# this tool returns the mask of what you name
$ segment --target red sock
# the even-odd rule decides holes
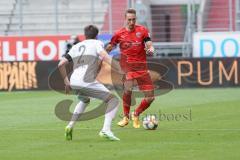
[[[138,116],[149,107],[152,102],[149,102],[145,100],[147,99],[143,99],[140,104],[136,109],[134,114],[137,116]]]
[[[132,92],[127,92],[129,93],[124,93],[123,96],[123,106],[124,116],[127,116],[129,119],[129,115],[131,103],[131,96]]]

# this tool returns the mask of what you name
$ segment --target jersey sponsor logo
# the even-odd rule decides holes
[[[124,49],[129,49],[134,46],[141,46],[142,43],[137,41],[135,42],[129,41],[125,41],[127,42],[121,42],[120,44],[120,48],[126,50]]]
[[[143,43],[137,41],[136,42],[132,42],[132,45],[135,46],[139,46]]]
[[[120,48],[123,49],[127,49],[131,47],[132,46],[132,42],[131,41],[127,41],[125,42],[121,42],[120,44]]]

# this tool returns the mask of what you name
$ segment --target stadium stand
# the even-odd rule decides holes
[[[236,13],[235,17],[236,23],[236,30],[239,31],[240,29],[240,0],[236,0],[236,5],[235,3],[236,7]]]
[[[7,30],[11,15],[12,15],[12,11],[15,3],[15,0],[9,0],[7,1],[0,1],[0,35],[4,35],[6,30]]]
[[[112,31],[114,32],[115,31],[124,25],[124,15],[121,13],[125,13],[124,12],[127,7],[127,5],[128,5],[126,0],[124,1],[125,0],[118,1],[120,0],[112,0],[111,4],[107,7],[111,7],[112,17],[111,15],[112,19],[112,22],[109,22],[110,18],[109,20],[109,10],[110,12],[109,8],[108,11],[105,17],[104,24],[102,30],[103,34],[105,32],[109,32],[110,28],[111,27],[112,27]],[[111,26],[109,24],[109,23],[113,25]]]
[[[209,9],[207,8],[205,9],[210,11],[204,13],[208,15],[206,19],[204,19],[208,22],[206,22],[205,31],[224,31],[235,30],[235,7],[233,7],[235,3],[235,0],[230,1],[228,0],[220,0],[222,1],[216,0],[210,0],[208,4]],[[232,22],[232,27],[231,25]],[[231,5],[233,6],[230,6]],[[232,15],[229,15],[230,14]]]
[[[151,6],[152,16],[152,36],[154,41],[165,42],[179,42],[183,41],[184,37],[184,32],[186,25],[186,18],[184,17],[184,13],[182,13],[181,6],[182,5],[153,5]]]
[[[6,35],[15,35],[19,34],[19,30],[21,30],[22,35],[29,35],[52,34],[82,34],[83,28],[84,26],[93,22],[96,25],[101,28],[104,21],[104,17],[107,7],[106,2],[99,0],[95,0],[93,4],[95,5],[91,7],[91,1],[79,0],[59,0],[57,6],[58,6],[57,10],[56,7],[55,0],[40,0],[42,1],[34,0],[22,0],[23,4],[21,8],[16,3],[16,1],[13,0],[9,1],[4,1],[5,5],[10,7],[5,14],[9,16],[2,16],[5,18],[5,22],[1,21],[1,29],[1,33],[4,33]],[[47,5],[41,5],[43,4],[49,4]]]
[[[101,29],[101,33],[112,33],[124,25],[124,11],[128,6],[136,7],[137,2],[144,5],[148,8],[149,15],[146,23],[150,31],[157,50],[157,56],[190,56],[192,41],[192,34],[197,31],[232,31],[239,30],[240,26],[240,9],[239,0],[182,0],[153,0],[149,1],[141,0],[65,0],[6,0],[0,0],[0,35],[30,35],[69,34],[71,35],[82,34],[84,26],[92,23],[96,25]],[[18,4],[22,1],[22,5]],[[131,6],[128,2],[132,2]]]

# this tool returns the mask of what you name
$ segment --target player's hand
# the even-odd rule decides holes
[[[108,53],[112,51],[113,50],[113,46],[111,44],[107,44],[105,48],[105,49]]]
[[[68,94],[70,93],[71,89],[70,85],[68,84],[66,85],[65,86],[65,93]]]
[[[153,56],[155,49],[154,51],[154,47],[150,47],[150,48],[146,50],[147,55],[149,56]]]

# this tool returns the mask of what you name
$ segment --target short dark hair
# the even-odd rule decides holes
[[[95,39],[97,36],[99,31],[97,27],[93,25],[89,25],[85,27],[84,30],[84,34],[86,39]]]
[[[125,17],[128,13],[132,14],[135,14],[136,16],[136,10],[132,8],[130,8],[125,11]]]

